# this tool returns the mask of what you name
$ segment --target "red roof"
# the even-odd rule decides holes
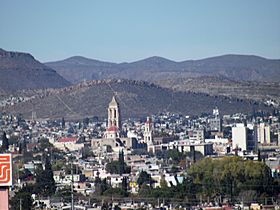
[[[118,131],[118,128],[114,126],[111,126],[111,127],[106,130],[108,131],[110,131],[113,132],[111,131],[116,132]]]
[[[76,142],[78,139],[79,138],[62,138],[57,142]]]
[[[36,143],[29,143],[26,145],[27,149],[28,150],[32,150],[33,149],[37,146],[39,145]]]
[[[276,170],[280,170],[280,165],[276,166],[278,167],[275,167]]]

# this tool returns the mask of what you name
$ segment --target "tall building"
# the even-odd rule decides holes
[[[257,125],[256,132],[256,137],[259,143],[264,144],[269,144],[271,143],[270,138],[270,126],[264,123],[259,123],[261,124]]]
[[[278,146],[280,146],[280,129],[278,132]]]
[[[213,117],[215,118],[209,118],[208,121],[208,131],[214,131],[221,132],[222,130],[222,122],[221,118],[217,117]]]
[[[121,123],[121,118],[119,105],[114,95],[113,97],[110,103],[109,102],[108,113],[108,125],[106,134],[106,138],[118,138],[120,137]]]
[[[153,126],[152,119],[149,117],[147,117],[147,121],[145,122],[144,131],[144,143],[146,143],[148,145],[152,145],[153,143]]]
[[[247,130],[247,128],[243,123],[239,123],[238,125],[237,123],[235,127],[232,127],[232,148],[235,149],[239,148],[243,151],[246,151],[248,148]]]
[[[194,141],[204,142],[205,140],[204,130],[202,129],[196,129],[188,131],[188,135],[190,140],[196,140]]]

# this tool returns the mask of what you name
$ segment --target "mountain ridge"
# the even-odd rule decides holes
[[[47,65],[56,70],[63,77],[75,83],[85,80],[114,78],[117,79],[130,79],[150,81],[156,81],[168,78],[192,77],[205,76],[223,76],[233,80],[280,82],[280,59],[269,59],[254,55],[248,55],[228,54],[226,55],[218,56],[195,60],[175,61],[164,58],[165,57],[154,56],[143,59],[137,61],[121,63],[114,63],[87,58],[79,56],[79,59],[83,58],[87,63],[80,64],[76,61],[75,65],[65,62],[65,60],[45,63]],[[70,57],[72,61],[78,58],[76,57]],[[78,75],[79,72],[83,75]]]

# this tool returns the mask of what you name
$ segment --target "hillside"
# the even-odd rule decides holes
[[[204,112],[211,113],[213,107],[218,106],[222,114],[229,114],[238,112],[242,112],[246,113],[251,112],[253,108],[257,110],[262,109],[269,110],[270,108],[260,105],[254,105],[248,101],[232,99],[224,97],[214,97],[204,94],[197,94],[189,92],[177,92],[167,89],[145,82],[125,80],[104,80],[100,81],[89,81],[65,88],[38,92],[34,98],[32,97],[28,100],[12,106],[3,107],[1,111],[6,111],[14,113],[22,113],[25,117],[30,118],[32,111],[35,111],[38,118],[58,118],[65,117],[68,119],[80,119],[86,117],[95,116],[106,117],[107,106],[115,92],[121,108],[121,113],[124,118],[133,117],[146,116],[155,113],[166,111],[174,112],[189,115],[196,115]]]
[[[155,81],[158,85],[166,88],[170,88],[177,91],[184,91],[186,92],[191,91],[193,92],[209,94],[213,96],[222,96],[233,97],[241,99],[247,99],[257,101],[263,103],[270,100],[274,101],[279,107],[280,103],[280,82],[276,83],[268,82],[240,81],[235,81],[222,77],[201,76],[203,77],[184,78],[174,79],[168,79],[159,81]]]
[[[241,81],[245,81],[280,82],[280,60],[276,60],[268,59],[256,56],[246,55],[224,55],[215,57],[198,60],[190,60],[179,62],[177,62],[156,56],[130,63],[112,63],[99,61],[78,56],[73,57],[60,61],[46,63],[46,65],[56,70],[61,75],[68,80],[75,83],[85,80],[114,78],[118,79],[121,78],[138,80],[151,81],[163,80],[167,78],[172,79],[203,76],[221,76],[226,77],[232,80]]]
[[[71,84],[63,78],[63,77],[56,73],[56,71],[48,67],[36,60],[35,60],[33,56],[27,53],[13,52],[6,51],[0,48],[0,92],[9,92],[22,89],[33,89],[48,88],[52,88],[65,87]]]

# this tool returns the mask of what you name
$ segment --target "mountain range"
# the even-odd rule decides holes
[[[72,84],[66,80],[61,76],[54,70],[50,68],[36,60],[33,56],[27,53],[15,52],[11,52],[0,49],[0,92],[9,92],[17,90],[28,89],[54,88],[64,87]]]
[[[280,59],[267,59],[262,57],[250,55],[224,55],[198,60],[188,60],[180,62],[176,62],[165,58],[155,56],[134,62],[126,63],[119,63],[105,62],[78,56],[71,57],[67,59],[59,61],[44,63],[48,66],[54,69],[62,76],[69,81],[76,83],[85,80],[118,78],[149,81],[155,81],[167,79],[172,79],[194,77],[204,76],[225,77],[237,81],[251,81],[274,82],[280,82]]]
[[[218,106],[222,114],[240,112],[247,113],[259,109],[268,110],[272,109],[262,104],[270,98],[280,105],[280,81],[279,66],[280,60],[271,60],[255,56],[231,55],[220,56],[201,60],[177,62],[156,56],[130,63],[113,63],[100,61],[77,56],[57,62],[42,64],[28,53],[10,52],[0,49],[0,110],[15,113],[20,113],[29,118],[32,112],[36,112],[38,118],[55,118],[66,117],[70,119],[79,119],[89,116],[105,116],[107,106],[113,94],[117,95],[123,108],[122,115],[128,117],[149,115],[161,111],[168,111],[191,115],[195,115],[205,112],[211,112],[213,107]],[[25,99],[8,104],[10,95],[21,96]]]

